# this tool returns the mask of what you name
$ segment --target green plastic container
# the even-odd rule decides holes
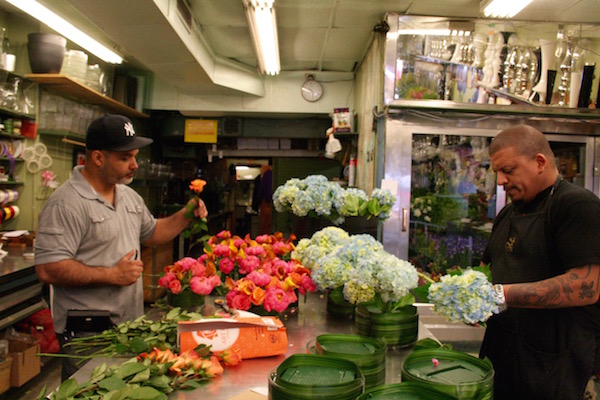
[[[317,337],[315,343],[315,353],[342,358],[355,362],[360,369],[365,378],[365,390],[385,383],[385,360],[387,349],[385,344],[379,340],[363,336],[350,334],[324,334]]]
[[[311,400],[315,399],[322,400],[355,400],[364,390],[364,377],[356,363],[345,359],[317,354],[296,354],[287,358],[274,370],[269,375],[269,400],[287,400],[291,399],[304,400]]]
[[[427,385],[415,382],[404,382],[379,386],[366,391],[356,399],[359,400],[456,400],[456,398],[447,394],[438,391],[433,389]]]
[[[435,390],[448,394],[462,400],[484,400],[493,398],[493,384],[494,372],[493,367],[489,359],[480,359],[465,353],[446,349],[424,349],[414,351],[405,358],[402,368],[401,377],[403,382],[410,381],[426,384]]]
[[[387,313],[383,313],[378,309],[373,307],[357,306],[355,313],[355,325],[356,331],[359,335],[371,337],[381,340],[389,346],[407,347],[412,345],[417,341],[418,335],[418,312],[416,307],[412,306],[407,306],[393,312]]]

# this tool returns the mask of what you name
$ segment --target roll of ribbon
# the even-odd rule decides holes
[[[16,205],[12,205],[14,206],[11,206],[13,210],[13,217],[15,217],[19,216],[20,212],[20,210],[18,206]]]
[[[12,211],[11,207],[4,207],[5,215],[5,220],[8,220],[12,218],[13,216],[13,209]]]
[[[7,190],[8,194],[8,202],[13,202],[17,200],[19,196],[19,194],[17,190],[13,189],[9,189]]]

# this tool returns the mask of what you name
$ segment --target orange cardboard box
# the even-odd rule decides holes
[[[210,345],[213,351],[222,351],[233,347],[237,349],[242,359],[246,359],[286,354],[288,343],[286,329],[281,320],[275,317],[266,317],[238,318],[212,318],[194,321],[182,321],[178,323],[178,339],[181,352],[192,350],[201,344]]]

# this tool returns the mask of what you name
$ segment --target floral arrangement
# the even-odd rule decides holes
[[[199,258],[204,263],[217,271],[220,276],[225,279],[225,287],[228,291],[226,295],[227,305],[232,308],[243,310],[248,310],[253,307],[261,307],[268,312],[282,312],[298,300],[296,292],[302,294],[315,291],[316,287],[311,278],[311,271],[298,261],[291,259],[291,254],[294,250],[294,234],[286,239],[281,232],[270,235],[261,235],[253,239],[248,235],[244,238],[234,236],[228,231],[223,231],[209,239],[205,248],[205,254]]]
[[[211,293],[215,287],[220,286],[222,282],[213,265],[210,264],[206,265],[201,259],[197,259],[190,257],[185,257],[171,265],[165,266],[163,270],[164,274],[158,281],[159,286],[165,288],[174,295],[178,295],[185,290],[189,290],[199,295],[207,295]]]
[[[499,310],[494,298],[492,286],[484,272],[468,269],[459,274],[450,274],[442,276],[439,282],[432,283],[429,287],[428,292],[429,301],[434,304],[433,311],[443,316],[450,321],[459,321],[469,324],[475,324],[484,322],[491,316],[499,312]]]
[[[347,216],[354,216],[377,217],[382,220],[389,218],[392,207],[396,199],[388,189],[374,189],[369,197],[362,189],[353,188],[343,189],[338,183],[330,182],[324,175],[311,175],[303,179],[294,178],[289,180],[283,185],[277,187],[273,194],[273,203],[277,212],[290,212],[297,216],[322,217],[329,219],[336,225],[342,224]]]
[[[413,265],[406,261],[401,260],[385,251],[382,244],[371,236],[366,234],[352,235],[343,234],[341,228],[329,227],[315,233],[310,239],[302,239],[292,256],[304,264],[310,265],[313,279],[319,290],[342,291],[344,299],[353,304],[374,303],[384,311],[388,311],[413,303],[415,299],[409,291],[418,285],[418,274]]]

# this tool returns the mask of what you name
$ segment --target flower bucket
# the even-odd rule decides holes
[[[287,358],[275,369],[269,373],[269,399],[274,400],[355,400],[364,390],[364,377],[355,363],[345,359],[315,354],[294,354]]]
[[[330,296],[330,292],[328,290],[327,295],[327,300],[326,309],[327,315],[335,318],[344,319],[350,319],[354,318],[356,306],[344,299],[337,301],[332,300]]]
[[[372,236],[377,240],[377,232],[379,219],[375,217],[368,218],[364,216],[346,216],[344,223],[340,227],[345,230],[351,235],[362,234],[368,234]]]
[[[321,354],[345,359],[355,362],[361,371],[365,378],[365,390],[385,383],[386,371],[386,363],[385,359],[387,351],[386,345],[379,340],[363,336],[350,334],[324,334],[318,336],[315,341],[314,350],[316,354]]]
[[[381,400],[404,399],[435,400],[456,400],[456,398],[433,389],[427,385],[415,382],[402,382],[392,384],[384,385],[367,390],[356,399],[359,400]]]
[[[311,217],[309,216],[299,217],[293,214],[290,214],[291,231],[298,239],[307,238],[311,238],[313,234],[328,226],[332,226],[333,222],[323,217]]]
[[[180,307],[186,309],[194,309],[198,307],[203,305],[205,301],[205,296],[197,294],[187,289],[182,291],[178,294],[174,294],[169,291],[167,297],[168,304],[174,307]]]
[[[381,340],[389,346],[394,346],[405,347],[413,345],[417,341],[418,335],[418,312],[415,306],[410,305],[401,308],[392,312],[383,312],[375,307],[357,306],[355,313],[355,322],[356,332],[360,335],[372,337]]]
[[[480,399],[485,400],[493,398],[493,384],[494,372],[493,367],[489,359],[481,359],[462,352],[440,348],[438,349],[424,349],[414,351],[405,358],[401,372],[401,382],[410,381],[425,384],[431,388],[462,400]]]

